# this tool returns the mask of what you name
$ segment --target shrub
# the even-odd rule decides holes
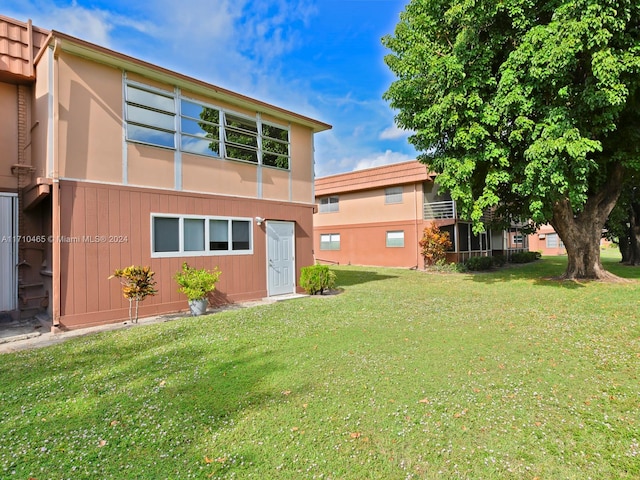
[[[144,300],[148,296],[152,296],[158,293],[155,287],[156,283],[154,279],[154,273],[148,266],[144,267],[132,265],[123,269],[116,269],[112,275],[107,278],[119,278],[122,286],[123,296],[129,300],[129,320],[135,323],[138,321],[138,312],[139,302]],[[132,305],[135,300],[135,315],[132,315]]]
[[[322,295],[324,291],[333,288],[335,285],[336,274],[331,271],[327,265],[321,265],[318,264],[311,266],[301,268],[300,283],[301,287],[309,294],[314,295],[318,293]]]
[[[430,226],[424,228],[422,238],[419,242],[420,250],[424,260],[424,267],[431,266],[446,258],[446,251],[452,247],[448,232],[441,232],[435,222],[432,222]]]
[[[541,258],[541,254],[538,252],[517,252],[512,254],[510,258],[510,263],[528,263],[532,262]]]
[[[506,257],[502,255],[495,255],[491,257],[493,266],[497,267],[501,267],[505,265],[507,261]]]
[[[196,269],[189,266],[186,262],[183,263],[181,271],[177,272],[174,277],[180,287],[179,291],[187,296],[189,301],[203,299],[211,292],[215,290],[215,286],[222,272],[216,267],[211,271],[204,269]]]
[[[475,256],[468,259],[465,263],[467,269],[471,271],[478,271],[491,269],[493,265],[492,257],[486,256]]]

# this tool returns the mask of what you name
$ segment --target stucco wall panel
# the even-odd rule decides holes
[[[291,172],[287,171],[270,168],[264,168],[262,172],[262,178],[263,198],[267,199],[289,201],[290,179]]]
[[[121,74],[119,70],[68,55],[63,55],[58,59],[59,139],[59,168],[60,176],[69,178],[111,182],[122,182],[122,91]]]
[[[127,146],[127,158],[128,184],[132,185],[162,188],[175,188],[174,151],[140,144],[129,143]]]
[[[0,191],[7,191],[11,190],[15,191],[17,187],[17,178],[11,174],[11,165],[18,163],[18,86],[5,83],[0,83],[0,112],[3,112],[0,117]]]
[[[293,201],[309,203],[314,203],[313,190],[314,166],[313,135],[312,130],[298,125],[291,125],[291,146],[292,166],[291,197]]]
[[[417,266],[422,267],[421,259],[418,252],[418,241],[423,227],[422,223],[417,225],[413,222],[400,222],[396,222],[350,225],[315,228],[314,249],[316,260],[323,262],[336,262],[342,265],[349,264],[355,265],[396,267],[409,268]],[[320,234],[340,233],[340,250],[320,250]],[[404,247],[386,247],[386,231],[404,231]]]
[[[256,197],[258,189],[257,174],[257,166],[241,162],[230,161],[203,156],[183,154],[182,161],[182,188],[186,191]]]

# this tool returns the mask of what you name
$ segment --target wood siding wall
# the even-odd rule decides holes
[[[174,312],[187,309],[186,297],[178,292],[173,276],[184,260],[198,268],[219,267],[222,272],[214,298],[217,304],[261,298],[267,296],[266,245],[265,223],[260,226],[253,222],[253,255],[239,255],[163,258],[151,258],[151,213],[187,214],[209,216],[244,217],[263,217],[269,220],[294,221],[296,226],[296,261],[297,279],[301,267],[313,264],[312,212],[314,206],[270,201],[266,201],[98,184],[83,182],[60,181],[61,238],[55,240],[61,241],[60,256],[60,323],[62,327],[75,328],[128,319],[128,301],[122,297],[118,279],[108,279],[115,269],[133,265],[150,265],[155,274],[159,294],[142,302],[140,308],[140,316]],[[107,239],[94,242],[86,241],[86,237],[102,237]]]

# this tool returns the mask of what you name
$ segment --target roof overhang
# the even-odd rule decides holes
[[[176,86],[214,99],[218,99],[233,105],[276,117],[287,121],[305,126],[317,133],[331,129],[331,125],[226,89],[205,82],[126,55],[53,30],[49,39],[49,45],[57,51],[61,51],[120,69],[124,71],[132,72],[156,81]],[[41,57],[44,49],[39,52],[35,60],[36,64]]]

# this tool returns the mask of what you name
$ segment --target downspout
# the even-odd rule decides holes
[[[58,144],[57,140],[59,113],[57,105],[58,69],[57,61],[60,49],[59,39],[55,39],[54,47],[49,49],[48,106],[48,126],[47,159],[49,170],[49,175],[52,180],[52,279],[52,333],[60,332],[61,298],[61,245],[59,240],[61,236],[60,221],[61,217],[60,204],[60,191],[58,165]]]

